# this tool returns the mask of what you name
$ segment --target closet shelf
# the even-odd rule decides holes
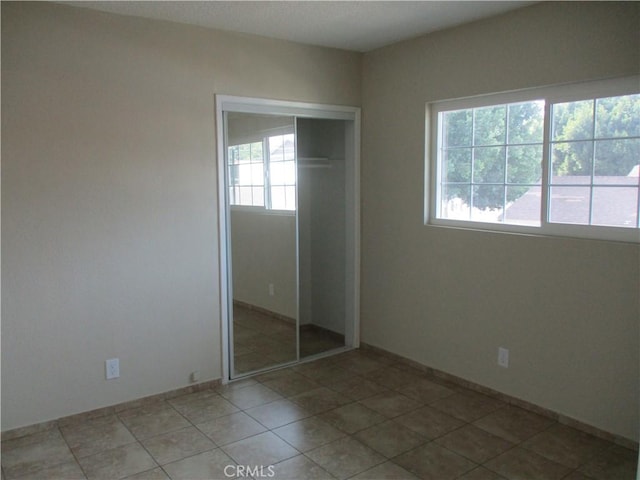
[[[332,164],[329,158],[325,157],[298,157],[298,166],[305,168],[332,168]]]

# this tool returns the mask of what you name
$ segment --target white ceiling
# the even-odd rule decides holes
[[[61,3],[119,14],[166,20],[212,28],[253,34],[308,44],[365,52],[403,40],[438,30],[498,14],[534,3],[532,1],[270,1],[65,1]]]

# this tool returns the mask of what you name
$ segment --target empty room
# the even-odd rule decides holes
[[[2,210],[1,427],[1,479],[217,479],[636,480],[640,418],[640,2],[314,2],[39,2],[1,1]]]

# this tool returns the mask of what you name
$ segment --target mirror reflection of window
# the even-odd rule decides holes
[[[229,179],[229,197],[231,205],[261,207],[270,210],[287,210],[294,211],[296,207],[296,178],[295,155],[295,142],[294,133],[280,135],[264,136],[261,141],[228,146]]]

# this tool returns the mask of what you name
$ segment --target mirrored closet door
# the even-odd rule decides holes
[[[218,167],[221,195],[221,277],[223,336],[223,379],[229,380],[357,346],[358,251],[357,244],[357,136],[359,115],[357,110],[339,106],[335,112],[320,106],[218,96],[217,100],[220,143]]]

